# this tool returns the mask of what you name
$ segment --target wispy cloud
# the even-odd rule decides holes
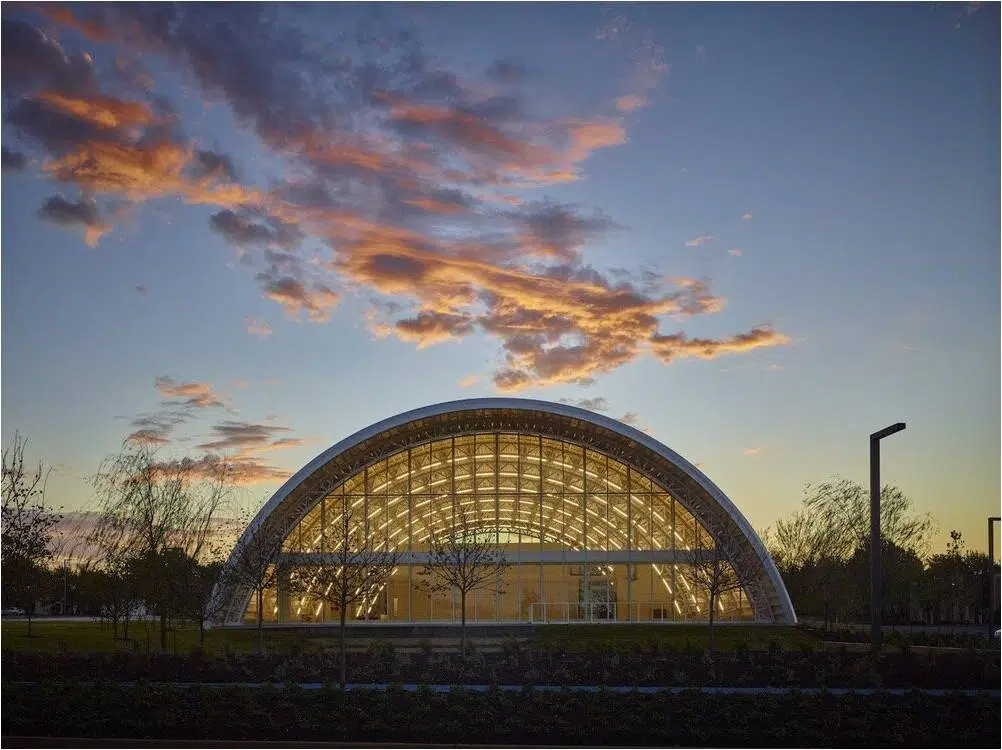
[[[58,194],[45,199],[37,214],[43,220],[64,227],[82,229],[88,245],[94,246],[98,243],[102,236],[111,230],[111,226],[102,220],[96,202],[87,198],[82,197],[75,201],[69,201]]]
[[[28,161],[26,155],[22,152],[2,147],[2,162],[2,172],[19,172],[24,170],[27,166]]]
[[[135,289],[139,294],[147,297],[150,293],[149,289],[144,285],[135,285]]]
[[[732,248],[728,250],[729,255],[736,257],[741,257],[743,253],[741,249],[737,248]]]
[[[464,376],[457,380],[456,385],[462,388],[466,388],[474,386],[481,382],[481,376],[476,374],[472,374]]]
[[[765,372],[779,372],[785,369],[782,365],[772,364],[765,368]]]
[[[178,382],[168,376],[159,376],[155,382],[158,391],[165,396],[183,399],[182,405],[200,408],[221,407],[226,405],[221,396],[213,391],[212,387],[208,383],[200,382]]]
[[[273,331],[270,325],[266,322],[257,318],[246,317],[244,320],[246,326],[246,330],[249,335],[265,338],[271,335]]]
[[[751,350],[788,344],[790,338],[769,328],[759,327],[745,333],[723,339],[687,338],[684,334],[658,335],[654,337],[653,345],[655,356],[667,363],[677,359],[689,357],[712,359],[722,354],[734,354]]]
[[[645,96],[633,94],[618,97],[616,100],[616,109],[622,112],[632,112],[647,106],[648,100]]]
[[[610,406],[606,398],[602,397],[595,397],[591,398],[574,399],[566,398],[561,398],[560,402],[591,411],[601,412],[605,412],[609,410]]]
[[[94,241],[108,231],[109,205],[136,207],[161,198],[206,207],[211,229],[235,248],[264,296],[297,320],[328,323],[347,293],[375,299],[372,329],[422,347],[479,334],[496,340],[501,358],[492,383],[501,392],[564,383],[585,383],[650,353],[666,362],[677,356],[704,356],[784,343],[782,334],[761,335],[757,329],[713,342],[660,332],[668,317],[715,314],[724,303],[704,285],[635,284],[586,265],[583,249],[622,227],[602,213],[532,196],[534,192],[583,179],[592,154],[627,143],[626,114],[642,107],[668,72],[664,51],[647,28],[626,16],[608,21],[596,36],[633,63],[633,78],[607,110],[534,116],[525,88],[534,78],[511,58],[496,59],[478,76],[434,66],[416,34],[397,29],[393,12],[381,20],[388,32],[379,36],[346,22],[340,43],[318,33],[311,6],[246,6],[238,14],[195,3],[170,5],[79,5],[45,12],[52,27],[74,27],[87,41],[87,53],[75,50],[27,23],[4,20],[4,77],[12,139],[37,154],[43,175],[94,202],[81,225]],[[224,103],[244,130],[256,137],[274,169],[244,170],[226,153],[206,150],[149,70],[160,67],[191,79],[204,99]],[[686,244],[697,247],[713,238],[705,235]]]
[[[750,447],[744,449],[743,453],[747,456],[756,456],[760,454],[761,450],[759,447]]]
[[[273,423],[274,415],[270,415],[262,422],[227,419],[213,423],[206,434],[194,446],[202,454],[178,458],[167,455],[163,460],[168,463],[183,461],[193,477],[209,477],[224,469],[227,473],[227,481],[238,486],[286,479],[292,472],[268,462],[266,454],[305,445],[310,440],[292,435],[292,428]],[[236,413],[207,382],[179,382],[165,376],[156,379],[157,390],[164,397],[159,411],[140,415],[131,420],[133,432],[126,438],[127,442],[169,449],[177,443],[193,442],[191,436],[179,437],[175,435],[178,428],[192,422],[203,413],[213,414],[212,408],[223,408],[232,413]],[[234,381],[233,387],[248,387],[248,381]]]
[[[279,434],[290,432],[289,428],[280,426],[231,420],[227,420],[213,425],[210,431],[213,437],[210,441],[197,445],[200,449],[211,451],[237,451],[240,455],[276,447],[288,447],[284,445],[276,445]]]
[[[746,213],[741,216],[742,221],[743,220],[750,220],[754,217],[752,213]]]
[[[627,412],[617,419],[622,422],[636,428],[646,433],[651,433],[651,428],[642,422],[640,415],[635,412]]]
[[[688,247],[699,247],[715,239],[715,237],[711,235],[702,235],[686,241],[685,245]]]
[[[957,19],[955,25],[956,28],[960,28],[966,17],[971,15],[980,10],[984,3],[980,2],[968,2],[963,4],[959,3],[951,4],[954,9],[962,5],[961,11],[954,13]]]

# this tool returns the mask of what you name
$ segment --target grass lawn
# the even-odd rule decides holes
[[[156,652],[160,650],[160,634],[158,622],[130,622],[128,639],[114,639],[111,625],[90,621],[56,621],[34,620],[32,624],[32,638],[27,637],[27,620],[3,620],[0,630],[2,650],[45,652],[69,651],[73,652],[144,651]],[[223,653],[228,649],[233,652],[253,652],[258,650],[258,634],[255,628],[243,630],[210,630],[205,633],[204,651],[211,653]],[[319,650],[325,645],[321,639],[308,639],[294,633],[266,629],[264,633],[266,647],[269,652],[289,652],[298,641],[300,650]],[[185,624],[168,633],[168,651],[186,653],[199,646],[199,631],[196,624]]]
[[[654,647],[660,650],[704,649],[709,645],[708,628],[696,625],[603,624],[599,625],[537,625],[529,646],[577,652],[594,650],[621,651]],[[0,644],[4,650],[54,652],[159,651],[160,637],[158,623],[130,623],[128,639],[114,640],[111,625],[88,621],[59,621],[35,620],[32,626],[33,636],[27,638],[27,620],[3,620]],[[782,627],[730,626],[715,626],[717,650],[726,651],[742,647],[751,650],[766,650],[774,646],[784,650],[814,649],[820,647],[820,641],[814,635],[796,628]],[[265,629],[266,651],[273,653],[287,653],[294,649],[300,652],[329,650],[338,648],[338,638],[330,633],[311,635],[278,629]],[[205,631],[204,650],[209,653],[254,652],[259,648],[256,628]],[[186,653],[199,646],[199,630],[194,624],[185,624],[169,634],[168,651]],[[470,629],[471,641],[499,647],[504,638],[477,639],[475,627]],[[424,639],[392,638],[397,647],[418,647]],[[367,648],[370,638],[352,638],[348,645],[353,650]],[[454,647],[453,639],[436,639],[434,648]],[[378,631],[374,631],[372,641],[378,637]]]

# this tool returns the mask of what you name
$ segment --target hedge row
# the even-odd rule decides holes
[[[505,693],[372,691],[303,691],[296,688],[180,688],[149,683],[88,685],[53,683],[3,685],[3,729],[6,736],[227,740],[285,740],[290,741],[514,744],[670,746],[868,747],[928,746],[999,747],[1000,712],[998,699],[919,695],[834,696],[829,694],[742,695],[537,692]]]
[[[472,654],[465,662],[457,654],[397,653],[391,648],[381,648],[348,655],[348,680],[356,683],[597,685],[680,686],[728,685],[732,686],[997,688],[1000,681],[1000,656],[998,652],[899,653],[882,655],[876,663],[867,652],[730,652],[711,657],[696,653],[622,654],[538,652],[515,649],[502,652]],[[2,668],[5,678],[30,681],[56,679],[131,681],[238,682],[334,682],[339,673],[337,652],[304,655],[250,654],[211,656],[199,652],[183,655],[131,653],[45,653],[3,652]]]

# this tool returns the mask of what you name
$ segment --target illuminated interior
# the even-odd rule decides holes
[[[349,505],[354,532],[359,529],[374,549],[398,551],[400,562],[388,578],[373,585],[362,603],[354,606],[348,616],[352,621],[449,622],[460,620],[459,600],[455,592],[430,593],[420,585],[430,535],[449,532],[457,516],[472,519],[478,533],[491,535],[509,563],[501,584],[472,592],[467,601],[468,622],[706,621],[708,593],[697,584],[691,563],[692,549],[713,548],[715,541],[679,500],[638,468],[572,441],[523,432],[485,431],[429,440],[410,446],[366,466],[318,497],[286,535],[277,564],[302,583],[295,594],[283,593],[281,584],[265,593],[264,618],[269,621],[318,623],[338,620],[338,614],[310,588],[311,565],[323,564],[333,540],[339,539],[345,504]],[[726,593],[717,600],[716,621],[754,620],[754,610],[744,589]],[[257,620],[256,597],[250,596],[243,619]]]

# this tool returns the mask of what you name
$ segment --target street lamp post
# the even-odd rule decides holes
[[[988,550],[987,588],[988,594],[987,619],[989,635],[993,632],[994,627],[995,595],[996,591],[994,579],[994,526],[995,522],[1002,522],[1002,517],[995,516],[993,517],[988,517]]]
[[[881,579],[880,504],[880,451],[879,440],[904,430],[906,426],[902,421],[875,432],[870,435],[871,533],[871,642],[875,653],[879,653],[881,642]]]

